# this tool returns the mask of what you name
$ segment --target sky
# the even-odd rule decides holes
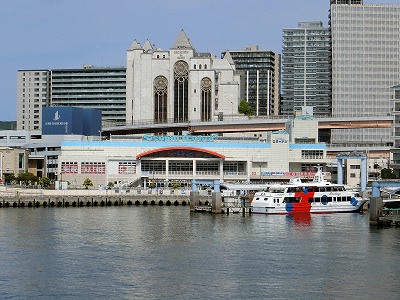
[[[0,0],[0,121],[9,121],[16,120],[17,74],[18,70],[38,69],[79,68],[86,64],[97,66],[126,66],[126,51],[135,39],[143,45],[147,39],[161,49],[168,51],[172,46],[182,28],[198,52],[209,52],[219,57],[224,50],[242,50],[249,45],[257,45],[262,49],[268,49],[281,54],[282,42],[282,29],[287,28],[296,28],[299,21],[322,21],[324,26],[328,26],[329,0],[140,0]],[[363,0],[367,4],[400,4],[400,0]]]

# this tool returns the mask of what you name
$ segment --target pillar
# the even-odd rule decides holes
[[[198,206],[199,206],[199,198],[200,192],[198,191],[191,191],[190,194],[190,211],[193,212],[195,211],[195,207]]]
[[[222,202],[221,192],[213,192],[212,195],[212,205],[211,212],[217,214],[221,214],[221,210]]]
[[[367,183],[367,161],[366,157],[362,157],[361,160],[361,169],[360,167],[361,175],[361,190],[362,192],[366,191]]]
[[[342,167],[343,160],[342,158],[338,158],[337,161],[337,178],[338,184],[343,184],[343,165]]]

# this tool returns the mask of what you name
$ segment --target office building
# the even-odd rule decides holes
[[[19,70],[17,77],[17,130],[41,130],[42,108],[50,105],[50,70]]]
[[[391,87],[399,84],[400,80],[400,5],[361,5],[362,1],[354,5],[332,4],[330,10],[330,14],[332,49],[332,116],[350,119],[355,116],[368,116],[387,115],[391,113]],[[332,131],[332,143],[338,143],[355,144],[377,142],[389,145],[392,141],[390,129],[344,129]]]
[[[363,4],[363,0],[330,0],[330,4],[332,5],[333,4],[345,4],[350,5]]]
[[[322,22],[298,22],[298,28],[283,30],[282,72],[282,87],[281,114],[286,115],[291,115],[300,110],[302,106],[312,106],[314,111],[314,115],[318,116],[331,114],[331,87],[330,64],[330,33],[329,28],[324,28]]]
[[[400,178],[400,85],[395,85],[397,86],[392,87],[392,99],[393,103],[392,104],[394,120],[393,127],[393,141],[394,139],[393,149],[390,150],[393,156],[393,159],[390,164],[396,177],[396,178]]]
[[[222,58],[226,58],[231,62],[242,77],[241,83],[240,100],[246,100],[253,108],[256,116],[260,116],[279,115],[280,85],[280,55],[268,50],[260,50],[258,46],[254,45],[245,48],[245,50],[228,50],[222,53]]]
[[[179,34],[173,46],[168,50],[162,50],[156,47],[147,40],[142,46],[135,40],[127,51],[126,92],[126,118],[127,124],[134,124],[140,122],[166,123],[171,122],[179,123],[191,121],[197,121],[204,122],[220,120],[226,115],[232,115],[238,111],[239,101],[239,80],[235,73],[234,67],[225,59],[218,59],[209,53],[203,53],[197,52],[183,30]]]
[[[103,124],[109,126],[125,124],[126,78],[126,67],[95,67],[91,65],[86,65],[82,68],[78,69],[55,69],[51,70],[51,106],[71,106],[101,110]]]

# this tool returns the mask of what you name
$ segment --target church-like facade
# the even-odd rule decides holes
[[[161,50],[147,40],[142,47],[135,39],[127,51],[126,90],[126,124],[133,124],[138,121],[145,121],[157,123],[168,123],[205,122],[221,120],[227,115],[232,116],[238,112],[240,89],[240,76],[236,74],[234,65],[226,59],[219,59],[209,53],[201,53],[197,52],[183,30],[181,30],[174,45],[167,51]]]

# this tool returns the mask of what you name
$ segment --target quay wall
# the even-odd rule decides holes
[[[183,206],[190,205],[190,191],[158,190],[154,189],[144,190],[132,190],[128,191],[110,190],[42,190],[13,189],[9,189],[5,190],[0,188],[0,208],[33,207],[31,208],[48,207],[98,207],[148,205]],[[206,193],[202,193],[199,200],[201,205],[207,205],[211,203],[211,196]]]

